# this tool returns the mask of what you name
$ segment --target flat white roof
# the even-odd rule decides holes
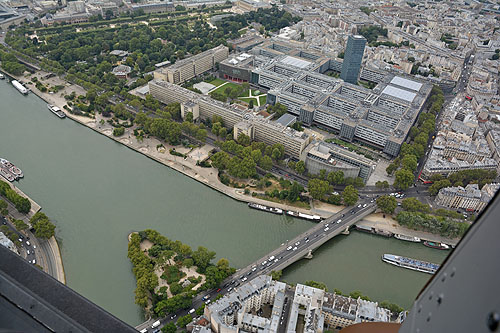
[[[410,89],[415,91],[419,91],[421,88],[423,84],[418,82],[407,79],[402,77],[396,76],[391,80],[391,82],[389,83],[396,85]]]
[[[416,93],[415,93],[395,87],[396,86],[387,85],[382,92],[382,93],[407,101],[411,103],[414,99],[416,95]]]
[[[301,59],[290,56],[285,56],[281,61],[282,63],[300,68],[302,69],[305,68],[311,64],[311,62]]]

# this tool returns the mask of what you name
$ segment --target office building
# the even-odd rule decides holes
[[[375,162],[363,156],[334,144],[330,144],[323,142],[313,142],[302,152],[301,160],[305,162],[308,172],[312,174],[319,174],[320,170],[324,170],[328,173],[335,171],[342,171],[344,174],[344,178],[353,178],[360,177],[366,182],[370,176],[375,167]]]
[[[236,106],[225,103],[215,100],[208,96],[200,95],[192,91],[171,83],[159,80],[154,80],[149,82],[149,87],[151,95],[155,98],[166,104],[178,102],[182,104],[191,101],[196,101],[199,109],[199,115],[201,119],[212,119],[214,115],[220,116],[223,120],[225,128],[232,129],[240,122],[249,123],[251,127],[240,125],[236,126],[236,131],[244,131],[251,134],[250,137],[253,140],[266,143],[268,145],[279,143],[284,146],[285,153],[295,159],[299,159],[302,152],[309,143],[311,139],[307,134],[297,131],[259,115],[255,115],[246,109],[242,110]],[[252,128],[249,130],[244,128]]]
[[[228,57],[229,53],[229,49],[225,45],[220,45],[216,47],[185,59],[179,60],[174,64],[168,67],[159,69],[154,72],[154,78],[176,84],[180,84],[197,76],[215,68],[215,64],[220,62]]]
[[[359,74],[363,57],[365,47],[366,43],[366,39],[360,35],[350,35],[348,38],[347,43],[344,54],[344,60],[342,66],[341,74],[340,75],[341,79],[352,84],[357,84]]]

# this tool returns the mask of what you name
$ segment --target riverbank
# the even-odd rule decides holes
[[[301,212],[306,214],[317,215],[327,218],[344,208],[343,206],[335,206],[315,200],[311,201],[311,209],[300,208],[290,205],[272,202],[247,195],[240,189],[232,188],[221,183],[218,177],[218,170],[214,168],[205,168],[196,165],[195,154],[188,154],[189,149],[169,145],[155,138],[145,138],[140,142],[133,134],[133,127],[126,128],[124,135],[117,137],[113,136],[114,127],[106,123],[108,119],[98,114],[93,118],[74,115],[63,108],[67,102],[63,96],[74,92],[78,96],[86,93],[82,87],[69,83],[58,77],[51,78],[43,82],[53,85],[61,85],[65,86],[59,93],[55,94],[44,93],[38,90],[35,85],[27,83],[25,77],[19,77],[18,80],[22,81],[36,95],[47,103],[58,106],[71,119],[139,153],[187,176],[237,201],[249,203],[256,203],[281,209]],[[414,236],[433,241],[442,242],[453,245],[457,243],[458,239],[448,239],[441,236],[402,227],[394,220],[384,219],[376,214],[372,214],[359,223],[386,232],[397,233],[412,237]],[[186,153],[186,158],[172,155],[168,152],[173,148],[182,153]],[[202,150],[207,152],[217,148],[206,143]],[[47,73],[39,72],[34,74],[39,79]],[[161,145],[165,147],[162,149],[156,149]]]
[[[194,159],[194,154],[188,155],[185,159],[181,157],[169,154],[170,149],[175,148],[180,152],[182,148],[169,145],[155,138],[146,138],[140,141],[133,135],[133,127],[125,129],[124,135],[117,137],[113,136],[113,127],[106,122],[110,118],[105,118],[98,114],[96,114],[94,119],[86,117],[74,115],[67,111],[64,107],[66,101],[63,96],[69,94],[74,91],[77,94],[85,94],[84,89],[73,84],[70,84],[58,78],[51,78],[51,84],[55,85],[60,84],[66,87],[57,94],[44,93],[38,90],[34,85],[29,83],[24,77],[18,77],[19,80],[36,95],[47,103],[57,106],[71,119],[87,127],[152,159],[181,173],[213,189],[238,201],[247,203],[251,202],[269,206],[270,201],[256,198],[242,193],[241,189],[232,188],[221,183],[218,177],[218,170],[214,168],[205,168],[196,165],[197,160]],[[278,203],[273,203],[273,206],[281,209],[297,211],[308,214],[319,215],[325,218],[329,217],[331,213],[325,210],[305,209],[289,205]],[[203,150],[208,151],[217,148],[206,143]],[[155,148],[162,144],[166,149],[159,150]],[[43,76],[45,74],[35,73],[37,77]],[[100,122],[104,119],[104,125]]]
[[[28,230],[22,232],[33,240],[39,241],[39,251],[34,252],[37,256],[38,262],[45,272],[51,275],[63,284],[66,284],[66,279],[60,249],[56,239],[54,236],[47,240],[46,242],[40,241]],[[28,224],[32,216],[41,210],[41,206],[13,184],[0,175],[0,180],[6,183],[21,196],[27,198],[31,204],[31,208],[29,214],[22,214],[13,209],[9,209],[9,213],[13,218],[22,220]],[[26,255],[26,251],[21,251],[22,254]]]

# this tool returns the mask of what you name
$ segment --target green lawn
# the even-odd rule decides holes
[[[217,86],[221,88],[218,88],[212,91],[213,92],[217,91],[218,92],[223,93],[224,90],[229,87],[233,88],[237,88],[238,86],[237,84],[230,82],[227,83],[221,87],[222,83],[219,85]],[[223,81],[223,83],[225,82],[227,81]],[[210,82],[210,83],[214,84],[211,82]]]
[[[267,95],[263,95],[265,96],[260,96],[259,99],[260,105],[262,106],[266,104],[267,99]]]
[[[256,102],[257,104],[256,98],[250,97],[238,97],[239,100],[249,103],[251,99],[252,100],[253,100],[255,105],[257,105]]]
[[[225,82],[227,82],[221,79],[217,78],[213,80],[214,81],[207,82],[216,86],[218,86],[224,83]]]

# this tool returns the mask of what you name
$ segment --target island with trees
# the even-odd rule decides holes
[[[230,267],[227,259],[222,258],[215,264],[211,263],[217,254],[200,245],[197,250],[192,250],[190,246],[179,241],[173,241],[154,230],[148,229],[143,231],[131,233],[129,237],[128,256],[133,266],[133,272],[136,278],[137,286],[135,293],[135,303],[142,308],[147,316],[154,316],[163,317],[169,314],[174,313],[180,309],[186,309],[191,307],[193,297],[201,291],[217,287],[225,278],[234,273],[235,269]]]

